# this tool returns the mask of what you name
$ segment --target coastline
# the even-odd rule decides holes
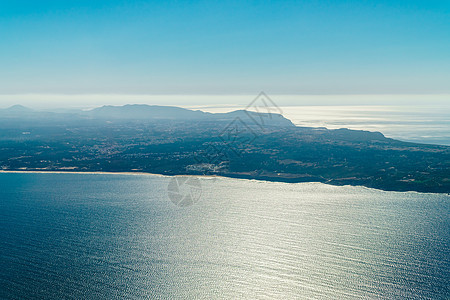
[[[67,174],[102,175],[116,175],[139,176],[149,176],[168,177],[166,178],[173,177],[196,177],[217,178],[233,178],[233,177],[217,175],[205,175],[187,174],[167,175],[154,173],[144,172],[118,172],[96,171],[81,171],[47,170],[49,171],[41,170],[0,170],[0,174],[10,174],[14,173],[21,174],[19,173],[42,174]],[[239,179],[238,177],[234,179]]]
[[[47,173],[52,174],[79,174],[100,175],[146,175],[153,176],[168,177],[168,176],[160,174],[151,173],[143,172],[116,172],[94,171],[85,171],[87,172],[80,171],[70,171],[58,170],[60,171],[51,170],[47,171],[43,170],[0,170],[0,174],[3,173],[38,173],[43,174]]]
[[[352,187],[356,187],[384,192],[407,193],[429,194],[446,195],[450,195],[448,192],[432,192],[409,190],[391,190],[372,187],[363,185],[341,184],[334,184],[331,182],[323,182],[311,180],[309,181],[294,181],[280,180],[265,178],[254,178],[243,176],[206,175],[196,174],[181,174],[167,175],[145,172],[117,172],[95,171],[81,171],[47,170],[49,171],[41,170],[0,170],[0,174],[18,174],[22,173],[35,174],[69,174],[92,175],[115,175],[138,176],[153,176],[169,178],[174,177],[188,177],[211,178],[238,179],[236,180],[252,180],[262,182],[285,183],[293,184],[304,183],[319,183],[331,186],[342,187],[347,186]]]

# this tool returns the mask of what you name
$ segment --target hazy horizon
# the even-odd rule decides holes
[[[14,105],[21,105],[35,109],[85,109],[98,107],[104,105],[115,105],[138,104],[179,106],[187,108],[201,106],[233,106],[244,107],[256,97],[257,93],[253,94],[223,94],[207,95],[203,94],[195,95],[175,95],[161,94],[157,95],[153,94],[142,95],[138,94],[129,94],[125,95],[115,94],[25,94],[0,95],[0,108],[7,108]],[[279,106],[355,106],[394,105],[392,106],[429,105],[446,105],[450,104],[450,94],[432,95],[356,95],[352,94],[346,95],[302,95],[271,94],[267,95]]]

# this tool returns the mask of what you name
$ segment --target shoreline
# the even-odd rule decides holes
[[[374,190],[384,192],[407,193],[427,194],[446,195],[450,195],[449,193],[445,192],[425,192],[410,190],[411,191],[391,190],[387,190],[360,185],[354,185],[348,184],[342,185],[316,181],[302,181],[296,182],[279,180],[275,180],[252,178],[243,178],[239,176],[233,177],[234,176],[212,175],[200,175],[194,174],[188,175],[184,174],[174,175],[167,175],[145,172],[117,172],[95,171],[70,171],[58,170],[60,171],[51,170],[47,171],[43,170],[0,170],[0,174],[18,174],[22,173],[35,174],[70,174],[93,175],[115,175],[138,176],[153,176],[169,178],[174,177],[189,177],[212,178],[217,178],[232,179],[254,181],[262,182],[279,183],[299,184],[300,183],[313,183],[329,185],[329,186],[342,187],[348,186],[349,187],[357,187],[365,189]]]
[[[74,174],[105,175],[148,175],[155,176],[168,177],[168,176],[160,174],[151,173],[145,172],[116,172],[94,171],[85,171],[87,172],[79,171],[67,171],[61,170],[57,171],[53,170],[45,171],[47,170],[0,170],[0,174],[3,173],[36,173],[43,174],[47,173],[52,174]]]
[[[43,170],[0,170],[0,174],[11,174],[15,173],[20,174],[20,173],[41,174],[70,174],[103,175],[116,175],[139,176],[147,176],[168,177],[166,178],[175,177],[194,177],[217,178],[225,178],[242,179],[240,178],[235,178],[226,176],[216,175],[198,175],[194,174],[190,175],[185,174],[173,175],[167,175],[154,173],[144,172],[119,172],[97,171],[77,171],[51,170],[47,171]],[[269,181],[265,180],[253,179],[255,180],[264,181]],[[274,182],[273,180],[268,182]],[[245,178],[241,178],[245,180]]]

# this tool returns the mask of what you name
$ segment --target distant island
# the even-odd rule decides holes
[[[175,107],[141,105],[105,106],[87,111],[47,112],[34,110],[17,105],[0,111],[0,171],[67,171],[90,172],[135,172],[168,175],[205,175],[287,182],[319,182],[336,185],[356,185],[391,191],[408,191],[450,193],[450,146],[444,146],[409,143],[388,138],[378,132],[358,131],[346,129],[331,130],[324,128],[298,127],[280,114],[243,111],[215,114]]]

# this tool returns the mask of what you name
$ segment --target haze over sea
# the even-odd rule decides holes
[[[176,206],[168,199],[167,188],[170,178],[158,176],[140,175],[0,173],[0,299],[139,299],[143,298],[186,299],[367,299],[372,298],[395,299],[448,299],[450,271],[450,195],[386,192],[358,187],[338,187],[315,183],[292,184],[220,178],[201,178],[202,191],[201,200],[192,206],[183,208]]]

